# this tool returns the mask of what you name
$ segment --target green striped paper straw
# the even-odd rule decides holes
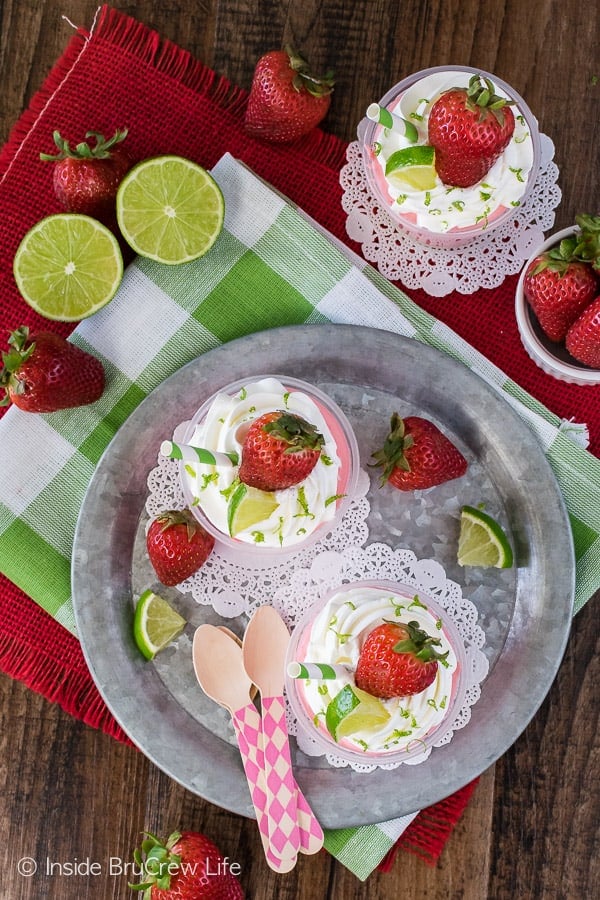
[[[348,666],[319,663],[306,662],[302,663],[296,662],[290,662],[287,667],[287,673],[292,678],[326,680],[332,680],[347,674],[351,670]]]
[[[384,127],[403,135],[412,143],[418,142],[418,133],[416,128],[413,123],[397,115],[390,112],[387,108],[383,107],[376,103],[371,103],[366,112],[367,118],[380,124]]]
[[[213,451],[184,444],[179,444],[167,440],[162,442],[160,449],[160,454],[168,458],[182,460],[187,463],[193,464],[198,462],[223,468],[230,468],[238,464],[239,458],[237,452],[221,452]]]

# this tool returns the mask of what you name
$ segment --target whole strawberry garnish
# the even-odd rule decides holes
[[[231,870],[232,866],[212,841],[203,834],[192,831],[172,833],[167,841],[163,842],[153,834],[147,833],[141,847],[134,852],[134,860],[143,880],[137,884],[128,884],[131,889],[143,892],[143,900],[243,900],[244,893],[239,882]]]
[[[428,140],[435,150],[435,168],[442,182],[450,186],[469,187],[482,180],[510,141],[515,125],[513,112],[510,108],[512,102],[496,94],[493,83],[488,79],[476,74],[470,80],[467,88],[456,87],[442,93],[432,106],[428,121]]]
[[[600,295],[589,304],[571,326],[566,335],[566,349],[575,359],[593,368],[600,369]]]
[[[89,404],[98,400],[104,391],[105,381],[104,369],[100,360],[58,335],[50,332],[39,332],[31,335],[27,326],[21,326],[11,334],[8,341],[10,350],[2,353],[2,368],[0,372],[0,386],[5,392],[0,404],[4,406],[11,402],[24,411],[42,413]]]
[[[423,418],[412,415],[403,419],[395,412],[391,418],[389,432],[382,449],[371,455],[375,461],[372,465],[383,469],[380,481],[381,486],[388,482],[398,489],[406,491],[428,488],[463,475],[467,469],[467,461],[460,452],[435,424]]]
[[[266,491],[280,490],[296,485],[306,479],[317,463],[325,440],[314,426],[295,414],[282,411],[274,411],[262,415],[252,422],[246,434],[242,448],[242,458],[239,470],[239,479],[246,485]]]
[[[387,699],[395,697],[409,696],[422,692],[435,680],[438,668],[438,661],[446,659],[448,652],[441,654],[435,649],[442,643],[438,637],[432,637],[423,630],[415,620],[406,624],[385,622],[372,630],[367,636],[360,653],[355,675],[355,682],[357,687],[376,697]]]
[[[245,118],[245,129],[251,135],[271,142],[289,142],[297,139],[308,133],[320,123],[328,111],[334,82],[332,72],[320,77],[311,75],[307,61],[289,45],[283,50],[268,52],[258,61],[253,78]]]
[[[528,266],[523,283],[524,296],[535,314],[542,330],[551,341],[558,342],[564,340],[568,330],[584,308],[597,294],[600,281],[590,265],[577,259],[575,255],[576,238],[566,238],[557,246],[535,258]]]
[[[119,130],[107,141],[101,133],[90,131],[86,133],[86,138],[94,138],[94,146],[82,141],[72,150],[67,140],[63,139],[57,130],[52,135],[59,152],[55,155],[40,153],[40,160],[54,161],[53,184],[56,197],[67,211],[91,216],[112,225],[115,212],[115,198],[121,180],[132,165],[132,160],[121,144],[127,134],[127,130]]]
[[[206,561],[214,546],[214,537],[207,532],[188,510],[177,511],[171,510],[160,514],[151,523],[146,534],[146,545],[150,561],[160,582],[167,586],[177,585],[195,573]]]

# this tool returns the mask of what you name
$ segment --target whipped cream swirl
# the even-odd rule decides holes
[[[317,402],[300,390],[289,389],[275,378],[265,378],[255,382],[250,381],[233,395],[222,393],[216,395],[205,417],[197,425],[189,443],[212,451],[236,452],[240,458],[247,424],[266,413],[281,410],[295,413],[314,425],[324,437],[324,443],[319,460],[310,475],[298,485],[273,492],[278,507],[265,519],[252,524],[235,535],[236,539],[245,543],[274,548],[288,547],[299,544],[323,524],[334,519],[339,495],[339,480],[342,463],[328,420],[332,414],[320,408]],[[231,496],[238,483],[238,467],[221,468],[199,464],[185,467],[185,477],[194,501],[218,531],[228,536],[228,507]]]
[[[449,652],[445,662],[439,664],[435,681],[424,691],[416,695],[381,700],[391,717],[384,724],[360,731],[340,741],[339,746],[370,755],[415,751],[429,734],[439,726],[454,701],[458,683],[459,664],[443,623],[427,606],[427,598],[421,598],[402,586],[395,586],[393,590],[378,586],[357,586],[337,591],[306,630],[298,645],[297,660],[348,666],[348,672],[335,679],[299,681],[297,685],[300,699],[316,726],[328,736],[324,723],[327,706],[346,684],[354,685],[353,672],[356,668],[361,649],[368,634],[385,620],[403,623],[415,620],[427,632],[441,639],[440,653]]]
[[[514,104],[515,130],[508,145],[490,169],[483,181],[469,188],[454,187],[443,184],[438,176],[435,186],[428,191],[396,186],[385,177],[386,160],[396,151],[414,145],[404,135],[382,127],[377,128],[372,146],[375,153],[375,177],[395,216],[404,217],[414,225],[438,233],[485,225],[510,207],[518,206],[527,186],[534,161],[533,143],[528,123],[518,106]],[[418,133],[418,144],[428,144],[427,126],[430,110],[440,94],[454,87],[466,87],[473,72],[448,71],[429,75],[409,87],[388,110],[414,124]],[[498,85],[494,83],[497,95],[512,99]]]

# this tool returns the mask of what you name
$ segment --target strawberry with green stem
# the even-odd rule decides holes
[[[454,87],[442,93],[432,106],[428,120],[428,142],[435,150],[435,168],[443,183],[450,186],[469,187],[483,180],[511,139],[515,125],[514,115],[510,107],[513,102],[497,94],[491,80],[475,73],[470,79],[468,87]]]
[[[306,60],[293,47],[287,46],[284,50],[272,51],[261,57],[255,69],[245,116],[245,130],[249,135],[267,141],[280,143],[294,141],[313,130],[327,114],[330,105],[334,82],[332,73],[317,77],[312,74]]]
[[[560,342],[564,340],[569,329],[585,308],[597,296],[600,280],[589,263],[580,259],[578,255],[578,236],[572,236],[562,240],[558,245],[536,257],[527,268],[523,283],[523,293],[535,315],[543,332],[552,342]]]
[[[241,482],[251,487],[265,491],[282,490],[300,483],[306,479],[318,462],[324,442],[323,436],[315,426],[293,412],[273,411],[260,416],[252,422],[245,436],[242,448],[241,463],[238,474]]]
[[[0,371],[0,387],[5,391],[0,405],[7,405],[11,402],[25,412],[46,413],[93,403],[101,397],[105,384],[105,374],[101,361],[58,334],[42,331],[30,335],[29,327],[22,326],[10,334],[8,352],[2,352],[2,367]]]
[[[361,649],[355,673],[355,682],[357,687],[376,697],[384,699],[414,695],[422,692],[433,683],[437,674],[439,663],[447,658],[448,652],[440,653],[438,649],[441,644],[440,638],[431,636],[421,628],[417,621],[405,623],[385,622],[369,632]]]
[[[58,151],[56,155],[40,153],[41,160],[54,162],[53,185],[56,197],[67,211],[91,216],[110,225],[116,222],[115,201],[117,190],[122,179],[132,165],[132,160],[122,144],[128,134],[127,129],[115,131],[114,135],[108,139],[98,132],[88,131],[85,138],[94,138],[93,144],[87,141],[81,142],[72,149],[68,141],[56,130],[52,135]]]
[[[382,469],[380,487],[388,482],[399,490],[408,491],[426,489],[461,476],[467,471],[467,461],[460,452],[435,424],[428,420],[417,416],[410,416],[403,419],[395,412],[391,418],[389,432],[381,449],[372,454],[374,461],[371,465]]]
[[[164,586],[174,586],[187,579],[202,567],[211,553],[215,543],[214,539],[193,516],[189,510],[170,510],[161,513],[151,523],[146,534],[146,545],[149,558],[159,580]]]
[[[244,900],[244,892],[230,865],[217,846],[206,835],[190,830],[171,834],[164,842],[151,833],[146,833],[141,847],[134,852],[134,861],[142,879],[139,883],[127,885],[134,891],[142,892],[143,900]]]

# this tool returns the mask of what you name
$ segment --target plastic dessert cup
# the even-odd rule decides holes
[[[416,144],[367,116],[359,123],[357,131],[362,153],[366,180],[372,195],[399,231],[405,231],[422,244],[443,249],[460,248],[510,222],[533,190],[540,167],[540,142],[537,121],[521,96],[511,87],[495,76],[482,70],[459,66],[441,66],[420,71],[403,80],[388,91],[376,106],[415,125],[418,133]],[[384,159],[397,148],[427,144],[427,124],[428,112],[439,93],[454,86],[466,86],[474,73],[491,80],[497,93],[514,101],[515,131],[508,146],[490,170],[483,181],[470,188],[449,188],[437,178],[435,186],[429,190],[395,189],[386,178]]]
[[[232,536],[228,514],[228,504],[238,483],[236,466],[224,471],[210,466],[191,467],[182,461],[180,465],[180,479],[185,499],[195,517],[215,538],[222,553],[243,564],[263,566],[273,564],[317,542],[339,523],[355,494],[360,468],[358,445],[350,423],[336,403],[316,387],[298,379],[282,375],[263,375],[239,380],[225,386],[206,401],[195,414],[182,437],[182,442],[214,451],[236,451],[240,458],[245,425],[265,412],[280,409],[298,413],[322,432],[325,442],[319,462],[307,479],[297,486],[265,495],[270,506],[265,510],[266,519],[251,523],[242,531]]]
[[[427,756],[431,748],[448,735],[465,698],[465,677],[466,655],[462,638],[448,614],[429,596],[409,585],[384,581],[362,581],[341,586],[329,592],[306,612],[292,633],[286,664],[310,662],[339,666],[347,670],[334,679],[322,680],[286,676],[286,690],[292,711],[297,720],[299,746],[313,746],[320,754],[331,754],[351,764],[392,765]],[[336,741],[325,726],[325,710],[330,701],[348,684],[354,686],[354,670],[360,649],[369,632],[384,620],[403,622],[417,620],[423,629],[441,638],[441,652],[449,649],[448,666],[439,665],[437,679],[427,690],[415,696],[382,701],[391,716],[388,721],[369,730]],[[336,637],[335,631],[344,636],[341,643]]]
[[[561,240],[578,232],[577,227],[569,227],[553,234],[533,252],[523,268],[517,285],[515,303],[515,313],[519,332],[524,348],[534,363],[546,373],[559,380],[569,383],[584,386],[600,385],[600,370],[593,369],[574,359],[569,353],[563,343],[555,343],[544,334],[533,311],[526,300],[523,289],[523,285],[526,273],[532,261],[541,253],[559,244]]]

